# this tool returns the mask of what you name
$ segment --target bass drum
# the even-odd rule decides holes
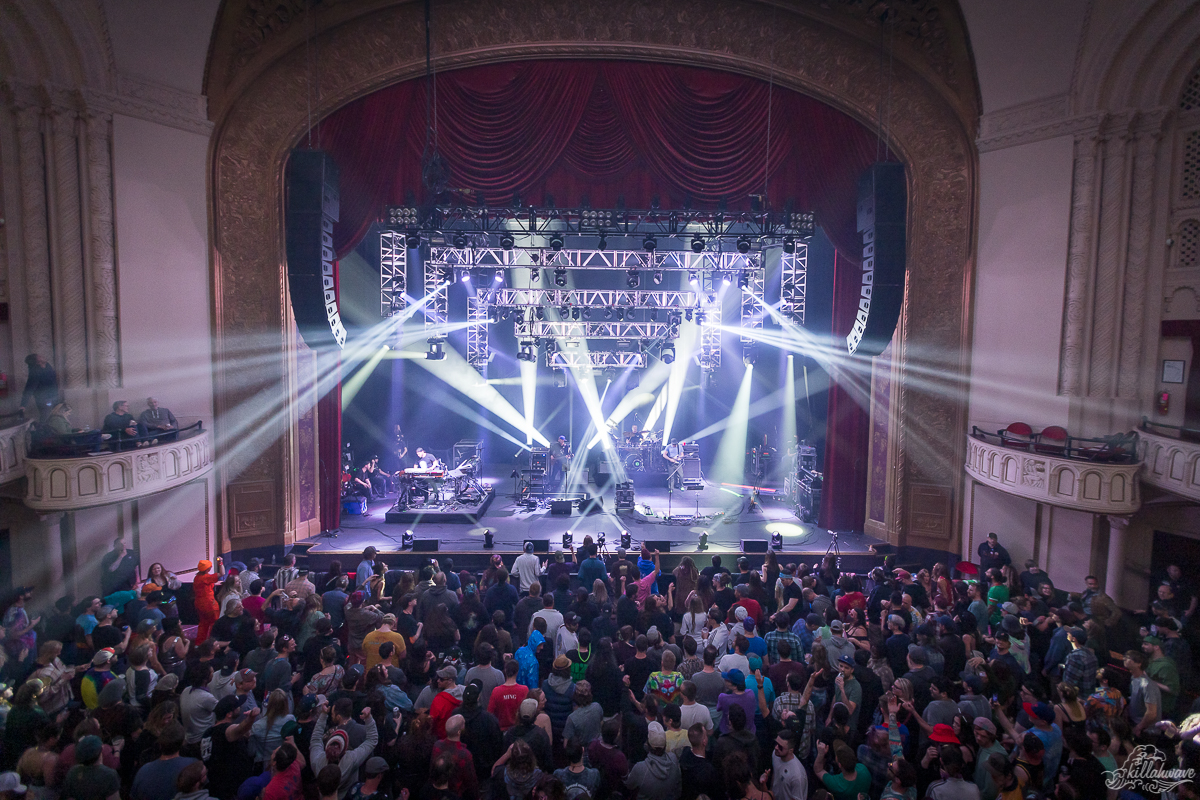
[[[627,455],[624,461],[624,467],[627,472],[645,472],[645,459],[641,453],[634,452]]]

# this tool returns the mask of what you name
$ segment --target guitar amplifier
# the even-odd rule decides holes
[[[697,443],[683,444],[683,455],[686,457],[699,457],[700,446]]]
[[[685,457],[681,461],[681,476],[684,484],[699,484],[702,482],[700,458],[696,457]]]
[[[615,491],[615,507],[617,511],[633,511],[635,508],[635,501],[633,483],[628,481],[616,484]]]

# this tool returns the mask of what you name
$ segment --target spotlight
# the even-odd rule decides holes
[[[753,366],[756,362],[756,348],[754,342],[744,342],[742,356],[743,363],[747,366]]]
[[[706,319],[706,313],[702,310],[697,310],[695,316],[695,320],[697,324],[702,325],[704,324]]]
[[[452,239],[453,246],[457,249],[462,249],[467,247],[467,238],[465,234],[461,233],[455,233]]]
[[[655,270],[652,274],[652,280],[655,285],[660,285],[663,280],[663,272],[660,270]]]
[[[601,235],[598,240],[597,245],[597,249],[601,251],[605,250],[607,247],[607,240],[605,236]]]
[[[647,234],[643,240],[642,244],[644,249],[647,251],[652,252],[656,249],[657,245],[656,239],[653,234]]]
[[[571,315],[573,320],[576,321],[580,320],[581,314],[580,308],[576,307],[571,310]]]
[[[772,550],[781,550],[783,545],[783,538],[781,532],[772,532],[770,537]]]
[[[531,341],[528,340],[519,342],[518,349],[517,360],[532,363],[536,362],[537,357],[536,348],[536,344]]]
[[[688,280],[691,285],[698,286],[699,284],[698,274],[694,271],[689,271],[688,276]]]
[[[554,271],[554,282],[556,286],[565,287],[567,283],[567,270],[564,268],[556,268]]]
[[[700,534],[698,544],[698,550],[702,551],[707,550],[708,546],[708,533],[705,531]]]
[[[454,269],[449,266],[442,266],[440,269],[440,274],[442,283],[449,284],[453,283],[455,278]]]
[[[787,254],[794,254],[796,249],[795,238],[788,236],[783,238],[783,252]]]
[[[562,233],[552,233],[549,239],[549,245],[553,251],[560,251],[564,245],[564,239]]]
[[[592,316],[591,308],[584,308],[582,314],[583,318],[586,320],[590,320]]]
[[[751,242],[749,236],[743,235],[736,240],[736,247],[739,253],[744,254],[748,253],[751,247]]]
[[[631,549],[632,545],[632,535],[627,531],[620,533],[621,547],[627,550]]]
[[[739,273],[738,282],[738,287],[742,290],[748,290],[750,281],[749,271],[743,270]]]
[[[570,308],[565,305],[559,308],[559,312],[560,320],[564,320],[568,318],[570,314]]]
[[[552,369],[555,388],[566,388],[567,384],[566,374],[564,370],[560,368]]]
[[[414,535],[412,530],[406,530],[402,535],[402,548],[411,548],[414,543]]]
[[[544,320],[545,316],[545,311],[543,306],[538,306],[535,312],[536,317],[539,321]]]
[[[629,270],[627,273],[627,286],[632,289],[637,289],[640,285],[640,273],[636,270]]]
[[[658,308],[652,308],[649,313],[651,321],[656,322],[658,321]]]
[[[616,308],[616,317],[618,321],[624,321],[625,317],[625,308]]]
[[[694,253],[700,253],[704,251],[705,247],[705,240],[698,235],[695,235],[691,241],[691,248]]]
[[[494,536],[493,532],[489,529],[484,531],[484,545],[483,545],[485,549],[494,549]]]
[[[605,320],[612,320],[613,312],[611,308],[605,308],[603,315]]]
[[[408,232],[405,237],[405,244],[407,249],[416,249],[420,246],[421,240],[419,235],[415,232]]]
[[[660,358],[664,364],[672,364],[675,360],[675,349],[673,345],[666,344],[662,346],[660,353]]]
[[[499,238],[499,243],[502,249],[507,250],[511,250],[515,244],[515,239],[511,233],[503,233]]]
[[[627,320],[631,321],[635,320],[636,316],[636,309],[632,308],[627,310],[626,315]]]
[[[505,307],[500,314],[500,319],[504,321],[508,321],[511,316],[511,310]]]
[[[460,277],[461,282],[471,282],[471,274],[469,270],[462,270]]]
[[[443,360],[445,356],[442,339],[434,338],[427,341],[429,346],[425,358],[428,360]]]
[[[540,270],[533,266],[530,270],[530,282],[536,282],[540,281]]]
[[[730,274],[726,272],[721,272],[721,278],[722,284],[726,286],[731,283],[731,279]]]
[[[494,275],[494,283],[498,284],[503,282],[504,278],[504,269],[496,269]]]
[[[573,545],[573,534],[569,531],[562,533],[562,548],[565,550],[571,548]]]

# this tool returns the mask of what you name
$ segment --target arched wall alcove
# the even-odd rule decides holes
[[[879,528],[892,542],[955,551],[958,537],[975,241],[977,154],[973,143],[979,110],[978,90],[966,32],[957,4],[948,0],[912,0],[891,4],[899,14],[889,37],[862,4],[729,0],[640,2],[636,0],[530,0],[517,4],[493,0],[452,0],[434,4],[433,53],[437,69],[528,59],[595,58],[687,64],[752,76],[813,96],[872,127],[890,96],[892,109],[887,130],[890,147],[907,165],[909,180],[908,289],[890,361],[876,365],[872,457],[883,485],[869,487]],[[282,165],[313,120],[375,90],[422,74],[425,67],[423,3],[393,1],[316,3],[306,0],[267,4],[227,0],[221,8],[211,47],[205,88],[215,126],[210,158],[215,381],[224,526],[239,536],[231,505],[241,491],[256,493],[274,516],[277,542],[296,531],[294,491],[295,423],[254,398],[287,396],[295,387],[293,347],[287,318],[282,201]],[[234,373],[237,351],[248,343],[277,346],[277,358],[264,359],[253,377]],[[318,59],[319,95],[310,115],[307,58]],[[891,79],[881,76],[880,45],[894,42]],[[274,543],[269,532],[235,542],[238,547]],[[919,383],[908,378],[918,360],[925,372]]]

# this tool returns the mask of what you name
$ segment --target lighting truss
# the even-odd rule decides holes
[[[469,326],[466,330],[467,346],[467,361],[471,366],[477,368],[486,378],[486,368],[489,361],[489,320],[490,308],[487,289],[480,288],[469,293],[467,311]]]
[[[492,304],[503,307],[560,307],[565,306],[597,309],[602,308],[673,309],[695,308],[698,303],[698,297],[694,291],[621,290],[605,289],[525,289],[501,288],[493,291]]]
[[[645,353],[636,351],[598,350],[583,352],[576,350],[559,350],[547,356],[547,366],[559,368],[591,368],[596,369],[630,367],[645,368],[649,360]]]
[[[726,252],[656,251],[652,253],[638,250],[554,249],[539,247],[516,247],[508,250],[492,246],[468,248],[458,248],[436,245],[431,248],[429,262],[434,263],[449,263],[459,266],[496,269],[523,268],[611,270],[627,271],[700,271],[716,269],[736,272],[761,262],[761,254],[756,252],[745,254]]]
[[[590,321],[586,322],[539,320],[529,320],[522,318],[515,323],[515,334],[520,337],[567,339],[636,339],[674,339],[678,337],[677,327],[664,322],[650,322]],[[674,336],[669,332],[675,330]]]
[[[705,373],[713,373],[721,364],[721,344],[722,304],[719,297],[715,303],[705,303],[702,309],[705,315],[704,320],[701,324],[700,366]],[[709,292],[715,294],[715,288],[710,284],[713,276],[709,275]]]
[[[389,206],[384,216],[388,229],[418,235],[432,244],[455,235],[517,236],[548,236],[553,233],[584,236],[611,235],[678,237],[699,235],[707,239],[735,239],[745,236],[755,239],[781,239],[786,236],[809,238],[815,233],[815,215],[805,211],[737,211],[682,209],[673,210],[571,209],[524,207],[495,208],[460,204],[443,206]]]
[[[763,318],[765,313],[762,303],[764,288],[764,271],[760,268],[746,271],[742,274],[748,278],[746,287],[747,291],[742,291],[740,299],[741,314],[740,319],[740,327],[743,331],[752,330],[761,330],[763,326]],[[741,342],[752,342],[753,338],[744,333],[741,337]]]
[[[407,248],[404,234],[388,231],[382,231],[380,240],[381,256],[381,316],[386,318],[405,310],[407,303]]]
[[[806,285],[808,244],[797,243],[794,254],[783,252],[781,263],[781,300],[780,311],[783,316],[797,325],[804,325],[806,302]]]
[[[425,328],[428,334],[436,325],[443,330],[448,321],[448,292],[442,290],[443,279],[442,270],[443,265],[425,263],[423,278],[425,296],[427,300],[423,310],[425,321]]]

